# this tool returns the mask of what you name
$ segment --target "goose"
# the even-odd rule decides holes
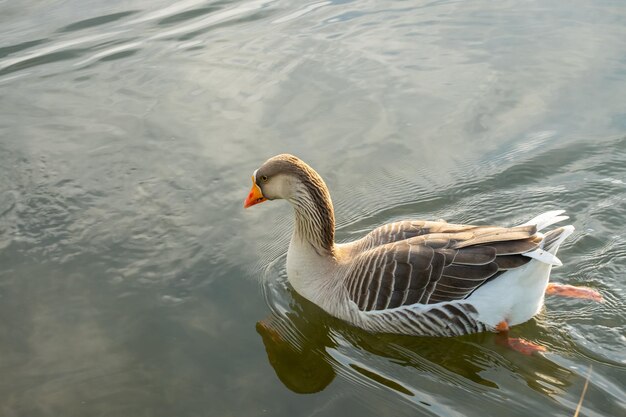
[[[269,159],[253,173],[251,190],[244,202],[244,209],[269,200],[284,199],[292,205],[295,213],[294,229],[288,249],[286,264],[288,281],[297,292],[333,316],[370,332],[391,333],[420,336],[456,336],[487,331],[507,332],[509,327],[528,321],[542,309],[546,293],[601,300],[600,294],[591,289],[549,283],[551,268],[562,264],[556,255],[559,247],[575,230],[570,224],[544,232],[549,226],[567,219],[563,210],[550,211],[516,227],[455,224],[444,221],[406,220],[391,223],[378,227],[360,239],[347,243],[335,243],[335,223],[333,206],[328,188],[319,174],[302,160],[290,154],[280,154]]]

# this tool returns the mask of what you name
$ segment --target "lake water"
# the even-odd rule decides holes
[[[622,1],[303,1],[25,0],[0,2],[0,415],[5,416],[572,416],[592,365],[581,416],[626,416],[626,3]],[[252,172],[270,155],[292,152],[316,168],[330,187],[337,213],[339,241],[355,239],[377,225],[406,218],[517,225],[548,209],[565,208],[577,230],[558,253],[565,265],[553,271],[552,281],[595,288],[603,294],[605,303],[547,297],[545,311],[511,333],[546,346],[550,352],[528,357],[500,346],[492,333],[449,339],[371,335],[331,318],[293,292],[287,284],[284,264],[293,214],[285,202],[268,203],[243,211]]]

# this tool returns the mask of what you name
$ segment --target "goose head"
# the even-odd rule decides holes
[[[326,185],[317,172],[297,157],[287,154],[281,154],[269,159],[252,174],[252,188],[244,203],[244,209],[268,200],[283,199],[297,205],[302,200],[312,200],[313,204],[324,205],[330,198]]]
[[[263,202],[269,200],[281,199],[290,200],[294,198],[302,187],[302,176],[306,173],[306,169],[302,165],[304,163],[297,158],[290,155],[280,155],[271,158],[255,171],[252,176],[252,187],[250,192],[244,203],[244,208],[248,208],[252,206]]]
[[[269,200],[283,199],[287,201],[294,207],[296,216],[295,230],[296,234],[307,240],[316,247],[323,250],[331,251],[334,243],[334,214],[329,192],[327,186],[316,171],[297,157],[287,154],[282,154],[270,158],[255,171],[252,176],[252,187],[244,203],[244,209]]]

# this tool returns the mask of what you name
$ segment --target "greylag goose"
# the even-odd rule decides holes
[[[590,289],[548,284],[551,267],[562,264],[556,256],[560,244],[575,230],[570,224],[542,233],[547,227],[568,218],[562,210],[547,212],[517,227],[482,226],[455,224],[439,221],[408,220],[391,223],[377,228],[359,240],[341,244],[334,242],[335,226],[333,207],[327,186],[315,170],[294,155],[282,154],[269,159],[252,174],[252,188],[244,204],[245,208],[270,200],[285,199],[294,207],[295,225],[287,256],[288,280],[296,291],[332,315],[368,331],[427,336],[454,336],[486,331],[505,331],[511,326],[525,322],[541,311],[546,291],[569,296],[598,299],[599,294]]]

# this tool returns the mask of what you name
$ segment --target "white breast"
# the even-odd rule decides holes
[[[354,322],[355,318],[359,312],[354,303],[350,301],[341,278],[345,273],[345,267],[329,256],[320,256],[309,243],[300,239],[294,235],[287,254],[287,270],[289,282],[298,293],[319,306],[333,316],[346,320]]]

